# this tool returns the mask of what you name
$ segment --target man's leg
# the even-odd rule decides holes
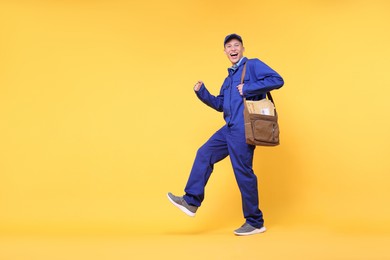
[[[203,146],[198,149],[196,157],[185,189],[186,194],[184,196],[184,200],[190,205],[194,206],[199,207],[204,199],[205,187],[212,172],[214,164],[223,159],[227,157],[228,153],[227,143],[226,136],[226,131],[227,127],[225,125],[215,133]]]
[[[255,146],[246,144],[245,139],[245,134],[240,131],[229,131],[227,136],[229,153],[235,176],[241,193],[243,212],[247,223],[258,229],[263,227],[264,222],[262,213],[259,208],[259,200],[258,193],[257,178],[252,169],[253,158]]]

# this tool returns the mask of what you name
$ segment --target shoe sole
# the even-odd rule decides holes
[[[244,233],[240,233],[235,231],[234,234],[238,236],[245,236],[257,234],[262,233],[266,231],[266,228],[265,227],[261,227],[263,228],[252,230],[254,231]]]
[[[195,215],[196,214],[192,212],[188,210],[188,209],[172,200],[168,194],[167,195],[167,196],[170,202],[175,206],[185,213],[187,215],[191,217],[194,217]]]

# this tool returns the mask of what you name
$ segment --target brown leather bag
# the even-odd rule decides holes
[[[266,115],[255,113],[251,113],[249,112],[245,97],[243,98],[244,108],[244,115],[245,131],[246,143],[248,144],[260,146],[275,146],[279,145],[279,133],[278,116],[275,108],[274,116],[270,115]],[[243,83],[246,71],[246,64],[245,62],[241,78],[241,83]],[[274,104],[272,96],[270,92],[267,92],[267,96],[270,101]]]

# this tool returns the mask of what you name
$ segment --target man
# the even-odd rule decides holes
[[[229,155],[237,183],[241,192],[243,212],[246,220],[242,226],[233,232],[237,235],[250,235],[266,231],[264,224],[263,215],[259,207],[257,180],[252,168],[253,157],[255,146],[246,144],[243,111],[244,107],[243,99],[258,100],[264,98],[267,92],[282,87],[284,82],[280,75],[258,59],[248,59],[243,56],[244,49],[242,38],[236,34],[229,34],[224,41],[224,51],[233,66],[228,69],[228,75],[224,81],[218,96],[214,96],[209,93],[202,81],[198,81],[194,87],[195,93],[202,102],[218,111],[223,112],[226,124],[220,129],[198,150],[185,190],[185,195],[181,197],[168,193],[168,199],[177,207],[189,216],[194,216],[203,201],[205,187],[212,172],[214,164],[225,158]],[[243,85],[241,79],[244,63],[248,63]]]

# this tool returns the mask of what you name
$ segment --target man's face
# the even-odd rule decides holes
[[[245,49],[240,41],[236,39],[233,39],[231,40],[225,44],[224,52],[225,52],[232,64],[235,64],[243,57],[243,53]]]

